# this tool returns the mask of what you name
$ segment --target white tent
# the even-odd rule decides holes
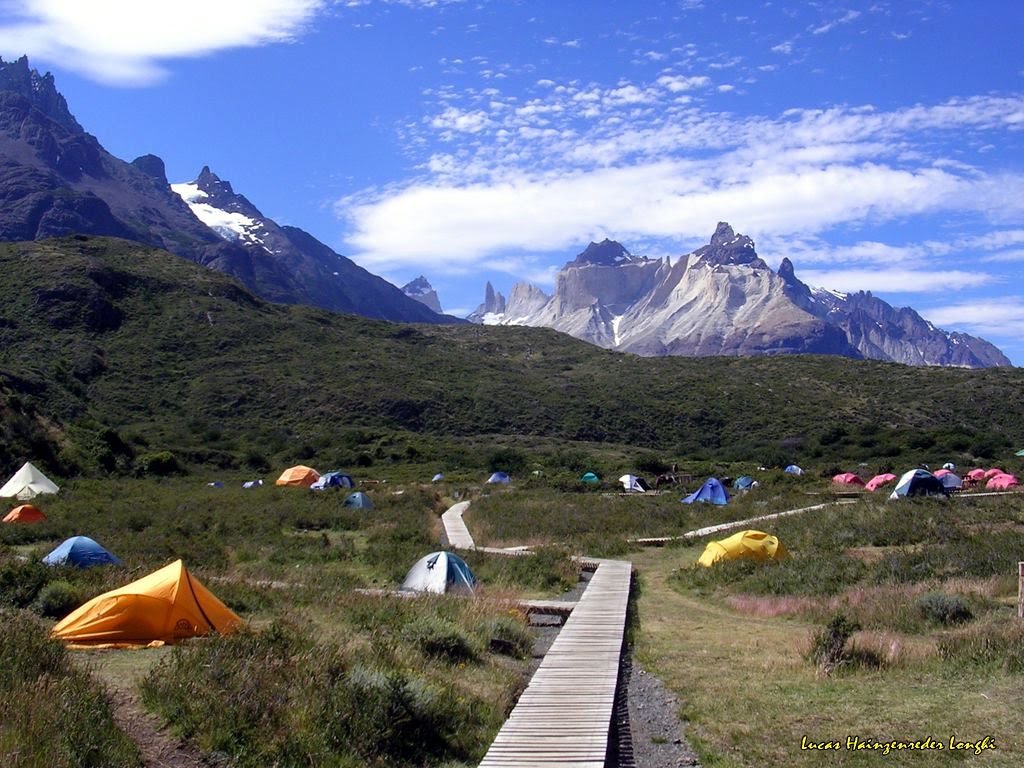
[[[55,484],[30,462],[26,462],[10,479],[0,490],[0,497],[15,497],[21,500],[31,499],[40,494],[55,493],[59,492],[59,487]]]
[[[643,479],[631,474],[627,474],[620,477],[619,480],[622,484],[625,491],[630,492],[640,492],[642,493],[650,490],[649,485]]]
[[[430,554],[417,561],[409,571],[400,587],[400,590],[437,593],[456,593],[473,594],[476,580],[468,566],[460,557],[449,552],[439,551]]]

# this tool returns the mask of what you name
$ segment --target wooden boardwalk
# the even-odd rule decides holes
[[[583,594],[480,764],[481,768],[522,768],[526,766],[577,766],[581,768],[603,768],[608,747],[622,649],[631,576],[631,563],[619,561],[601,561]]]
[[[554,601],[534,601],[536,612],[566,612],[569,616],[480,764],[482,768],[525,768],[529,766],[561,766],[577,768],[604,768],[608,748],[623,645],[632,571],[630,562],[582,558],[583,568],[595,570],[579,602],[558,604]],[[453,506],[442,515],[446,543],[453,548],[481,550],[475,544],[462,518],[469,501]],[[524,547],[488,551],[503,554],[530,554]]]

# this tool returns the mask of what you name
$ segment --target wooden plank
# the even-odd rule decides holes
[[[592,560],[596,569],[583,594],[482,761],[481,768],[515,768],[532,765],[584,766],[603,768],[614,706],[630,585],[631,563],[618,561]]]

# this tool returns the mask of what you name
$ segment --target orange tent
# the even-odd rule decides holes
[[[276,481],[276,485],[281,486],[292,486],[309,487],[321,477],[317,471],[309,467],[302,465],[299,465],[286,469]]]
[[[17,522],[26,523],[46,521],[47,519],[44,513],[32,504],[25,504],[13,508],[2,520],[3,523],[13,523]]]
[[[121,588],[99,595],[68,615],[51,630],[51,635],[77,645],[93,647],[134,647],[162,644],[215,632],[226,634],[241,628],[242,620],[187,571],[181,559]]]

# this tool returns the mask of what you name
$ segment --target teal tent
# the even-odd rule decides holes
[[[591,472],[587,472],[581,477],[581,481],[585,484],[592,485],[596,485],[600,483],[600,479],[595,473]]]
[[[343,503],[343,506],[348,507],[371,509],[373,508],[373,504],[370,498],[364,493],[359,490],[348,495]]]

